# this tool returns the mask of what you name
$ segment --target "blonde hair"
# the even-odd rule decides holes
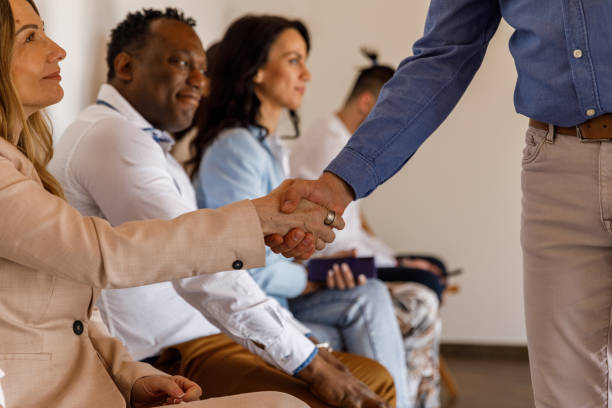
[[[56,196],[64,198],[63,190],[57,180],[47,171],[46,167],[53,154],[53,140],[49,121],[42,112],[36,112],[27,119],[11,76],[12,57],[15,33],[15,26],[9,0],[0,0],[0,136],[14,145],[32,162],[45,189]],[[32,0],[27,0],[37,13],[37,8]],[[16,135],[14,130],[22,126],[22,131]]]

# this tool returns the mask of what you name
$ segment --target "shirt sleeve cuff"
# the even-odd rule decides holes
[[[347,147],[345,147],[328,166],[325,170],[334,174],[343,180],[352,187],[356,199],[362,198],[370,194],[379,184],[378,177],[374,168],[373,163],[357,152]]]
[[[314,343],[302,334],[298,332],[293,328],[287,330],[275,344],[268,345],[266,350],[268,355],[278,367],[287,373],[294,375],[310,363],[316,354],[317,349]]]
[[[315,357],[318,353],[318,348],[315,347],[312,352],[307,359],[294,370],[293,375],[293,376],[297,376],[300,371],[310,364]]]

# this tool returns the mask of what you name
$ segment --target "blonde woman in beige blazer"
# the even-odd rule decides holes
[[[291,229],[298,226],[313,232],[302,249],[317,242],[333,240],[333,232],[323,222],[329,211],[304,201],[300,216],[279,215],[279,191],[257,200],[240,202],[220,209],[194,212],[170,221],[146,221],[129,223],[113,228],[104,220],[83,216],[64,202],[61,188],[45,168],[52,154],[51,136],[40,110],[62,99],[59,64],[66,52],[44,35],[42,22],[32,0],[0,0],[0,365],[6,374],[2,384],[8,407],[29,408],[75,407],[136,408],[197,400],[202,392],[197,385],[182,377],[170,377],[146,364],[133,361],[118,341],[111,337],[97,318],[93,307],[100,288],[129,287],[224,270],[260,267],[264,262],[263,237],[272,234],[304,234]],[[305,407],[303,403],[287,395],[272,392],[243,395],[188,403],[196,407]],[[339,217],[333,226],[341,227],[342,221]]]

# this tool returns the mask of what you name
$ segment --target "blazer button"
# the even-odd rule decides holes
[[[238,270],[242,269],[243,267],[243,262],[241,260],[237,260],[233,262],[232,267],[233,269]]]
[[[80,320],[76,320],[73,324],[73,331],[76,335],[80,335],[82,334],[84,330],[84,326],[82,322]]]

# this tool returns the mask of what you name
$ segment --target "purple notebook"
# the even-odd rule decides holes
[[[308,279],[311,281],[326,281],[328,271],[336,264],[347,263],[351,270],[356,280],[359,275],[364,275],[368,278],[377,278],[377,273],[373,257],[363,257],[359,258],[351,257],[347,257],[343,258],[325,258],[313,259],[309,261],[307,266],[308,270]]]

